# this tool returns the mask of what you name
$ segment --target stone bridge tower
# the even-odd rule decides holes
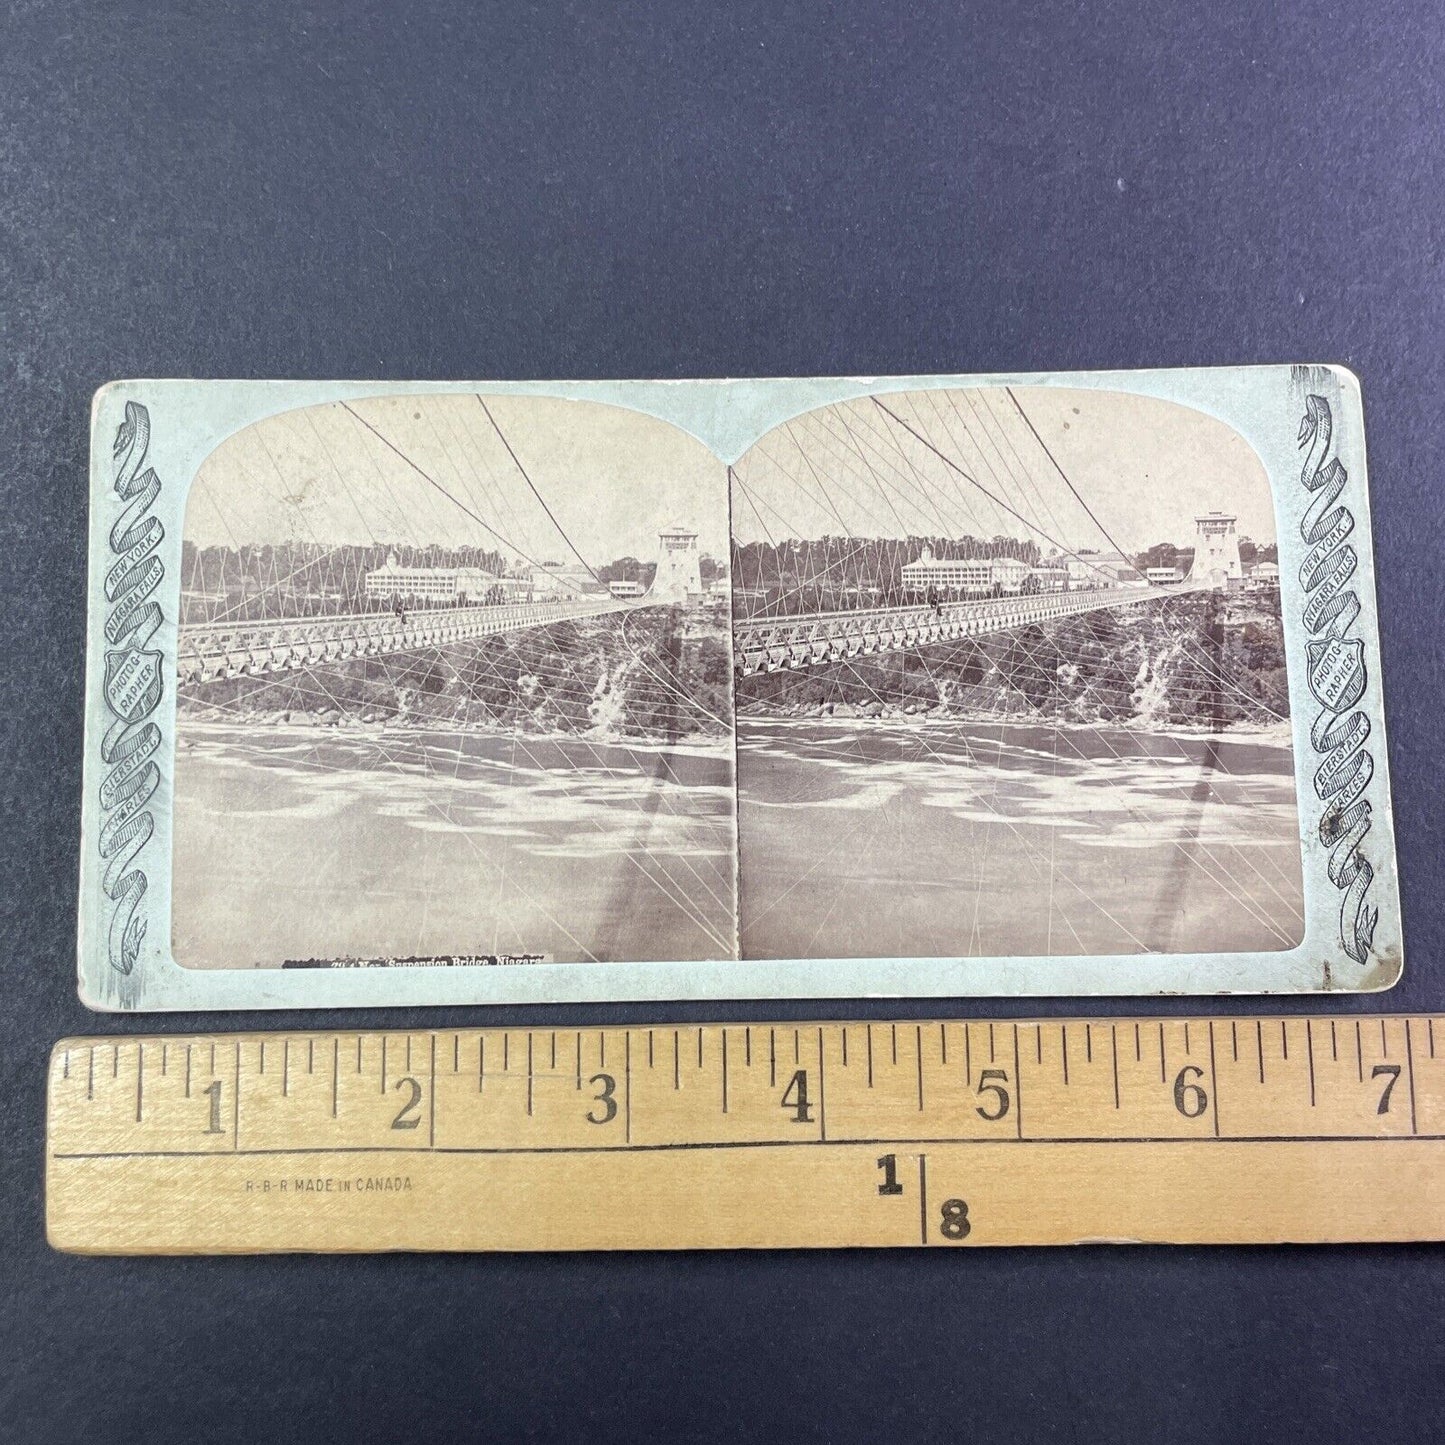
[[[683,603],[701,596],[702,588],[697,530],[676,523],[659,533],[659,560],[650,596]]]
[[[1237,516],[1219,512],[1211,512],[1196,517],[1195,552],[1189,580],[1221,589],[1233,589],[1242,585],[1243,573],[1236,528]]]

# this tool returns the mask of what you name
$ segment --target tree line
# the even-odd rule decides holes
[[[520,569],[529,572],[532,564],[509,557],[500,550],[478,546],[445,547],[439,544],[373,543],[332,546],[298,541],[199,547],[187,539],[182,544],[181,582],[183,622],[201,622],[216,615],[248,619],[315,615],[364,610],[369,605],[364,583],[367,573],[381,569],[393,555],[401,568],[476,569],[500,577]],[[595,568],[595,576],[603,587],[615,580],[638,581],[650,587],[658,564],[627,555]],[[724,570],[716,560],[705,555],[699,560],[703,583],[713,581]],[[564,562],[545,558],[541,566],[576,566],[571,556]]]

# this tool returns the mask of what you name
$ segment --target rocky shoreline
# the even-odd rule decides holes
[[[856,704],[845,702],[777,704],[752,704],[738,710],[740,716],[776,719],[815,719],[819,718],[860,719],[878,718],[890,720],[919,717],[936,717],[975,721],[988,719],[1007,718],[1009,714],[979,714],[964,712],[941,705],[883,703],[878,701]]]
[[[643,731],[620,731],[600,726],[579,730],[550,728],[534,718],[510,726],[491,719],[432,716],[369,710],[350,712],[335,708],[261,711],[239,715],[233,710],[201,705],[182,706],[177,713],[178,730],[230,732],[237,729],[308,733],[332,733],[344,737],[374,737],[390,734],[461,734],[473,736],[523,737],[537,741],[591,740],[624,747],[701,749],[731,747],[731,734],[718,730],[688,732],[673,736]]]
[[[1231,721],[1214,730],[1190,724],[1170,724],[1142,716],[1111,718],[1051,717],[1023,708],[993,710],[940,705],[857,703],[836,703],[776,705],[753,704],[739,710],[738,723],[838,722],[955,723],[976,725],[1003,724],[1070,731],[1097,729],[1187,737],[1225,737],[1292,746],[1292,730],[1288,720],[1265,723],[1245,720]]]

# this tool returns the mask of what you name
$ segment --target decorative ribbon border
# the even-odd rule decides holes
[[[1298,573],[1307,600],[1302,617],[1312,639],[1306,643],[1308,686],[1321,711],[1310,727],[1311,743],[1319,759],[1313,781],[1317,796],[1327,805],[1318,825],[1319,839],[1329,851],[1328,878],[1342,893],[1340,917],[1340,940],[1350,959],[1363,966],[1369,957],[1379,910],[1368,898],[1375,874],[1360,848],[1372,825],[1372,805],[1363,795],[1374,774],[1373,758],[1365,746],[1371,731],[1368,717],[1356,708],[1369,681],[1363,640],[1348,635],[1361,610],[1357,595],[1348,584],[1358,566],[1358,554],[1348,539],[1356,524],[1349,508],[1336,503],[1348,480],[1347,471],[1333,451],[1333,418],[1329,402],[1318,394],[1308,394],[1297,442],[1305,451],[1300,483],[1313,495],[1299,526],[1307,551]]]
[[[155,551],[166,532],[152,509],[162,487],[153,469],[145,466],[150,436],[150,418],[145,406],[128,401],[113,446],[115,469],[114,489],[124,508],[108,534],[113,560],[103,580],[106,602],[103,695],[112,719],[101,742],[101,759],[107,770],[98,791],[103,820],[97,847],[104,866],[103,889],[114,907],[108,926],[108,960],[111,967],[125,977],[134,970],[149,920],[138,911],[148,887],[147,874],[135,864],[155,830],[149,804],[161,780],[154,758],[162,743],[162,733],[151,717],[163,697],[164,677],[163,652],[147,647],[165,618],[153,596],[166,571]]]

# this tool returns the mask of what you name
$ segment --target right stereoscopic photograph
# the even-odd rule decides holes
[[[801,414],[765,434],[729,469],[739,845],[739,938],[744,959],[966,957],[1015,958],[1289,950],[1305,936],[1302,866],[1274,499],[1261,459],[1232,427],[1194,408],[1137,394],[1041,386],[992,386],[866,395]]]

